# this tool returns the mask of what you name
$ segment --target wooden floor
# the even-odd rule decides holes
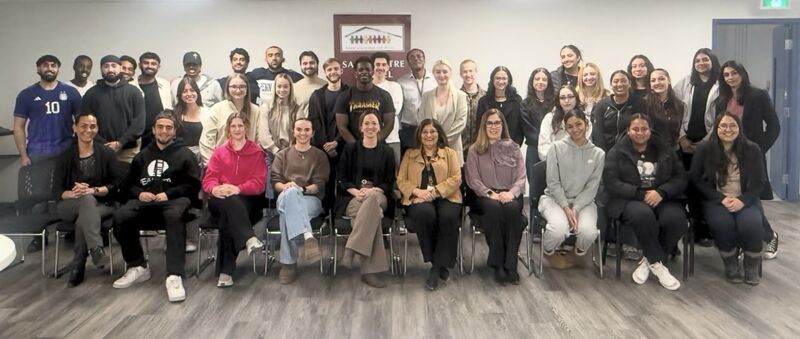
[[[588,260],[584,266],[560,272],[545,268],[543,279],[524,275],[520,286],[498,287],[485,265],[486,246],[482,240],[477,243],[477,270],[469,276],[453,272],[447,285],[432,293],[422,286],[428,267],[422,263],[416,239],[409,240],[408,273],[403,277],[388,277],[389,286],[384,289],[369,288],[360,282],[357,271],[341,269],[335,278],[318,274],[318,266],[301,265],[299,281],[289,286],[278,285],[276,268],[267,277],[254,275],[244,255],[240,257],[235,287],[227,289],[216,289],[212,266],[200,276],[184,279],[188,300],[178,304],[168,304],[164,284],[163,245],[151,241],[153,279],[125,290],[114,290],[108,272],[87,266],[87,279],[79,288],[68,289],[64,278],[58,280],[41,276],[39,256],[29,256],[25,263],[0,273],[0,338],[62,337],[81,338],[414,338],[599,338],[789,338],[800,334],[800,244],[800,233],[795,227],[800,216],[800,205],[771,201],[764,207],[781,240],[779,259],[765,262],[760,286],[730,285],[723,280],[721,262],[715,249],[697,247],[695,275],[676,292],[669,292],[652,279],[643,286],[636,285],[630,277],[632,262],[624,263],[622,281],[613,280],[613,262],[608,263],[605,280],[599,279]],[[52,270],[52,245],[48,250],[48,270]],[[62,254],[71,259],[71,249],[63,247]],[[678,276],[682,270],[676,262],[672,271]],[[194,263],[195,255],[187,255],[187,266]],[[117,263],[123,263],[116,249]]]

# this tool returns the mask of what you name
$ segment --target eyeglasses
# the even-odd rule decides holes
[[[717,127],[721,130],[738,130],[739,128],[740,127],[736,124],[735,123],[731,124],[721,124]]]
[[[503,122],[498,120],[499,121],[487,121],[486,124],[487,127],[499,127],[503,125]]]
[[[245,90],[247,89],[247,85],[231,85],[227,87],[232,90]]]
[[[563,96],[559,96],[559,99],[562,100],[570,100],[575,99],[575,96],[573,95],[567,95]]]

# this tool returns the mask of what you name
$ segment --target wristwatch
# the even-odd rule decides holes
[[[307,188],[304,186],[301,187],[303,193],[305,194],[307,192]]]
[[[98,187],[94,187],[94,194],[99,194],[99,189]]]

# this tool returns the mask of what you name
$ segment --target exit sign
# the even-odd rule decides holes
[[[761,9],[789,9],[791,0],[761,0]]]

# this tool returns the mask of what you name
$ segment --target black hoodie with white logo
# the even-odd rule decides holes
[[[156,141],[152,143],[135,156],[131,164],[126,183],[132,199],[138,199],[139,194],[143,192],[149,192],[154,194],[165,193],[170,200],[185,197],[196,200],[200,189],[200,171],[196,156],[179,141],[174,141],[162,150],[158,148]]]

